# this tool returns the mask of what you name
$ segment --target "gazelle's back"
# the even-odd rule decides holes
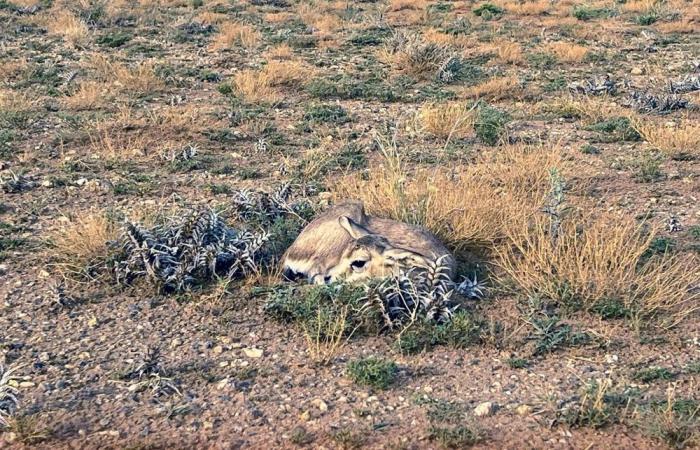
[[[393,220],[366,216],[362,202],[348,202],[331,207],[307,225],[293,244],[285,253],[284,266],[285,271],[312,277],[326,273],[338,264],[344,251],[355,241],[339,223],[339,219],[344,216],[351,219],[371,232],[385,237],[391,245],[418,253],[427,259],[434,261],[446,255],[443,261],[449,268],[451,276],[454,270],[454,260],[449,251],[432,233],[419,227]]]
[[[362,203],[356,202],[348,202],[331,207],[312,221],[304,228],[291,247],[285,252],[284,263],[285,269],[290,269],[294,272],[301,273],[311,276],[325,272],[338,263],[345,248],[351,243],[352,239],[338,223],[338,219],[345,215],[359,223],[367,223]]]

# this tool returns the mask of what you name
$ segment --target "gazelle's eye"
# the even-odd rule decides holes
[[[356,260],[351,262],[351,267],[353,271],[358,272],[362,271],[365,268],[367,261],[361,260]]]

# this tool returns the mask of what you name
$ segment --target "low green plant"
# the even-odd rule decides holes
[[[483,437],[480,431],[475,426],[459,425],[455,427],[446,427],[431,425],[428,431],[428,439],[438,443],[441,447],[451,449],[463,449],[474,445],[482,441]]]
[[[457,311],[449,322],[442,324],[437,324],[424,320],[413,322],[397,336],[396,346],[399,351],[405,354],[413,354],[443,345],[455,348],[464,348],[481,342],[482,321],[475,319],[473,315],[466,311]]]
[[[504,9],[490,2],[486,2],[477,7],[473,9],[473,13],[477,16],[481,17],[485,20],[490,20],[504,13]]]
[[[641,141],[641,136],[632,125],[630,119],[626,117],[615,117],[595,123],[585,128],[588,130],[598,132],[597,140],[601,142],[637,141]]]
[[[488,105],[486,105],[479,108],[476,121],[474,127],[476,135],[480,140],[488,145],[495,146],[505,137],[506,131],[506,126],[510,119],[506,113]]]
[[[345,109],[339,105],[314,105],[307,108],[303,118],[310,122],[319,122],[341,124],[349,121],[350,119]]]
[[[648,152],[633,160],[632,167],[634,170],[634,176],[637,181],[649,183],[664,179],[664,174],[661,169],[661,164],[662,160],[661,155],[652,152]]]
[[[636,422],[638,427],[646,434],[665,443],[671,448],[677,449],[694,448],[699,443],[700,435],[700,407],[695,399],[686,399],[676,400],[674,391],[670,390],[666,401],[660,402],[653,402],[640,409]]]
[[[606,8],[597,8],[586,5],[578,5],[573,8],[572,15],[579,20],[584,21],[603,18],[608,18],[616,15],[616,11],[612,9]]]
[[[660,367],[649,367],[647,368],[641,369],[634,374],[633,378],[644,383],[648,383],[659,380],[670,380],[674,378],[676,374],[674,374],[666,368]]]
[[[529,366],[529,362],[527,359],[519,358],[510,358],[506,360],[506,362],[511,369],[521,369],[525,368]]]
[[[344,428],[331,433],[330,437],[333,441],[340,446],[341,450],[358,450],[364,447],[366,440],[366,432],[355,431],[348,428]]]
[[[658,12],[654,10],[649,11],[644,13],[636,17],[635,21],[638,25],[647,26],[651,25],[658,21],[660,17],[659,16]]]
[[[590,383],[584,387],[579,403],[566,411],[563,415],[564,422],[573,428],[586,427],[591,427],[597,429],[601,428],[619,421],[618,414],[615,408],[606,401],[606,394],[610,386],[610,382],[606,380],[600,383],[596,382]]]
[[[115,48],[120,47],[132,39],[132,35],[128,33],[122,32],[116,32],[114,33],[109,33],[101,36],[96,39],[96,43],[103,46],[111,48]]]
[[[398,371],[398,367],[394,361],[373,357],[368,357],[349,362],[347,368],[347,373],[351,380],[356,384],[382,390],[388,389],[395,381]]]

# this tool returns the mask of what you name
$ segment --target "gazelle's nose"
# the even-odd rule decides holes
[[[326,284],[330,284],[332,281],[332,277],[330,275],[326,275],[324,278],[324,283]]]

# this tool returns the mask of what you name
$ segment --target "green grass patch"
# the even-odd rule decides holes
[[[329,105],[314,105],[307,107],[303,118],[308,121],[319,123],[327,123],[342,124],[350,121],[347,111],[340,105],[331,104]]]
[[[395,362],[390,360],[372,357],[368,357],[349,362],[347,368],[347,374],[352,381],[359,385],[382,390],[388,389],[395,381],[398,371],[398,367]]]
[[[618,13],[616,10],[608,8],[597,8],[585,5],[576,5],[572,11],[572,15],[579,20],[586,21],[604,18],[609,18],[614,16]]]
[[[479,108],[476,121],[474,127],[476,135],[481,141],[490,146],[495,146],[505,138],[506,134],[506,126],[510,120],[508,114],[488,105],[486,105]]]
[[[644,383],[649,383],[654,381],[665,380],[670,380],[675,378],[675,374],[674,374],[666,368],[660,367],[648,367],[650,368],[645,368],[638,371],[633,375],[633,379],[640,381]]]
[[[108,33],[98,37],[96,40],[96,44],[110,48],[117,48],[122,46],[126,43],[131,40],[133,36],[129,33],[121,32],[116,32],[112,33]]]

